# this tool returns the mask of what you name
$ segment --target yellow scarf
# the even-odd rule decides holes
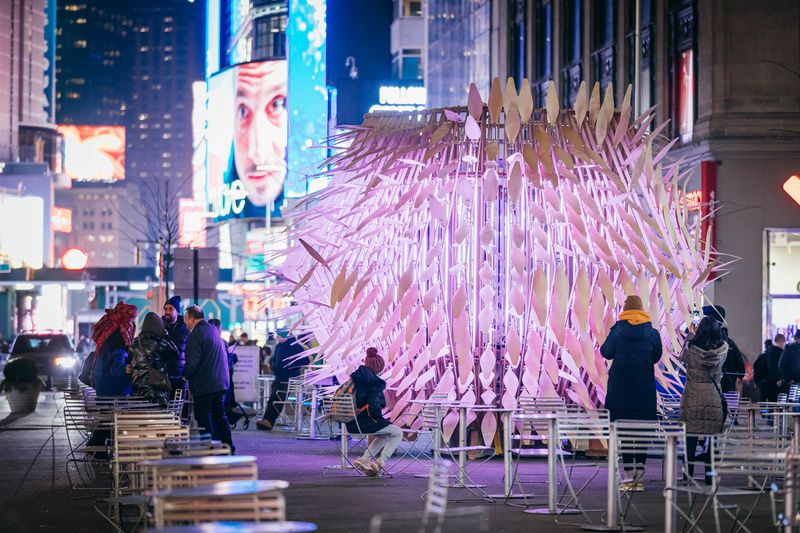
[[[619,317],[619,320],[624,320],[628,321],[632,325],[637,325],[652,321],[648,313],[642,310],[628,310],[622,312]]]

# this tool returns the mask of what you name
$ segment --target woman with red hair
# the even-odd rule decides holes
[[[135,319],[137,315],[137,307],[119,301],[113,309],[106,309],[106,314],[93,326],[92,338],[96,344],[95,355],[93,363],[93,379],[97,396],[130,396],[132,389],[131,378],[126,372],[128,353],[127,349],[133,339],[135,331]]]

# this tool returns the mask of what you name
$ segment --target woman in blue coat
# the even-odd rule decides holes
[[[644,311],[641,297],[631,295],[626,298],[623,311],[601,347],[601,353],[604,358],[613,361],[610,368],[605,406],[609,411],[611,420],[657,420],[656,388],[654,367],[662,356],[662,345],[660,335],[652,326],[650,316]],[[622,489],[639,491],[643,490],[643,478],[646,453],[640,454],[623,454],[623,463],[628,479],[623,485]]]

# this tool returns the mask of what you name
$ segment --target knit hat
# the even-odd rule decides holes
[[[385,363],[384,359],[379,355],[377,349],[373,347],[367,348],[364,364],[377,375],[384,369]]]
[[[703,314],[705,316],[711,317],[721,323],[724,323],[726,314],[725,310],[722,306],[716,305],[707,305],[702,308]]]
[[[165,305],[169,304],[170,305],[171,305],[177,310],[180,315],[181,311],[181,297],[178,295],[174,295],[166,301]]]
[[[157,313],[149,312],[145,316],[141,328],[141,333],[150,332],[160,337],[165,334],[165,327],[162,318]]]
[[[623,309],[623,311],[637,310],[642,311],[644,310],[642,301],[640,297],[636,295],[628,295],[626,298]]]

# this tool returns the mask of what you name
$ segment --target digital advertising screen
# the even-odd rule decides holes
[[[288,72],[286,59],[240,64],[222,71],[208,80],[207,144],[208,194],[217,221],[232,218],[250,218],[271,216],[278,217],[283,203],[287,169],[286,158],[288,119],[286,103],[288,90]]]
[[[64,136],[64,171],[69,178],[76,181],[114,182],[125,179],[125,128],[121,126],[102,126],[60,125],[56,128]]]

